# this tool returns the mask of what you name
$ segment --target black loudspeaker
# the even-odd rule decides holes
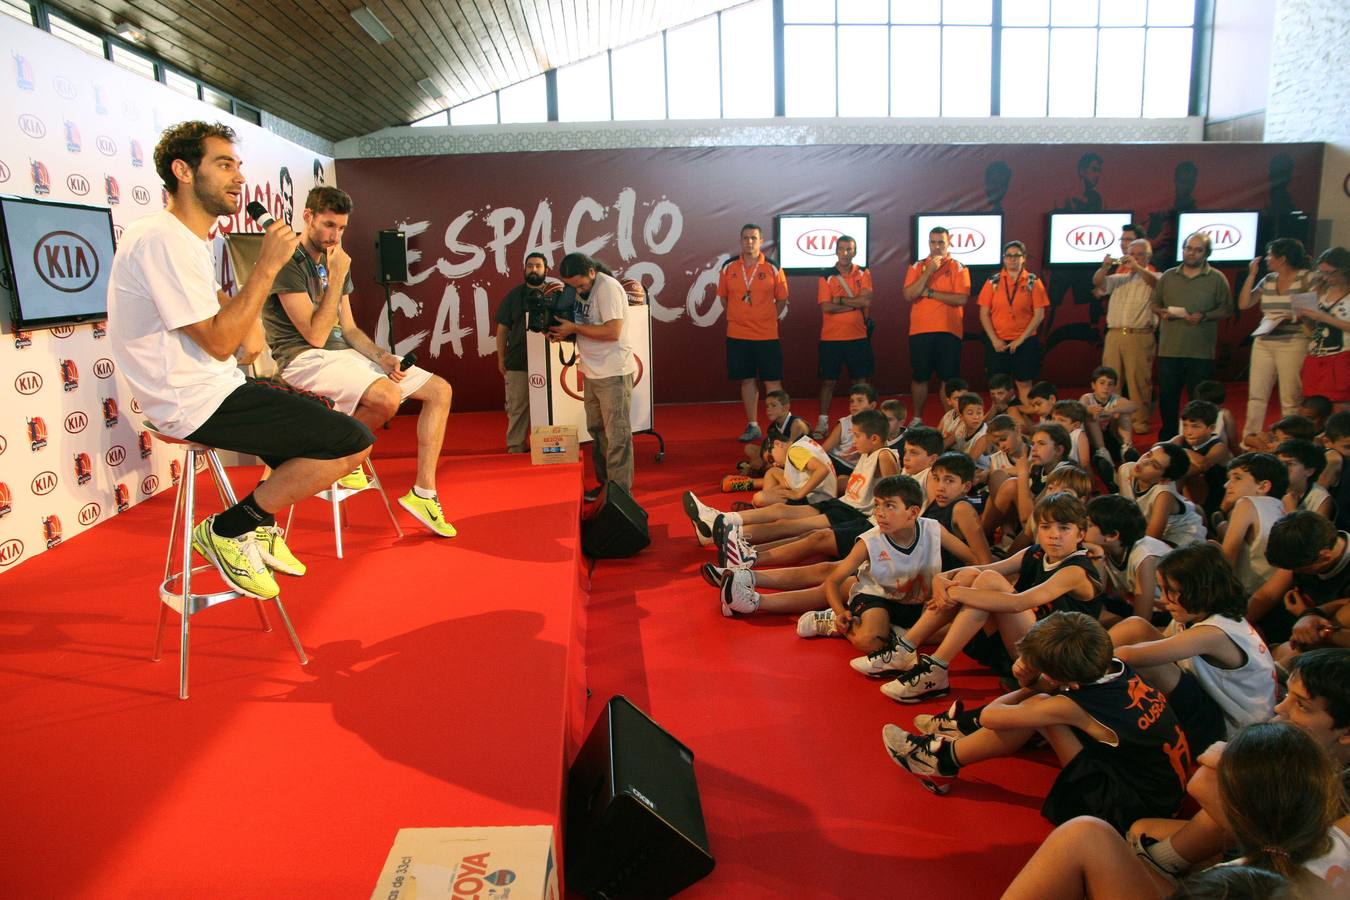
[[[582,513],[581,538],[583,554],[592,559],[631,557],[650,544],[646,512],[622,486],[610,480],[605,486],[595,505]]]
[[[693,765],[693,753],[620,694],[610,699],[578,754],[569,777],[565,867],[567,889],[602,899],[670,897],[710,873],[716,863],[710,854]]]
[[[407,241],[405,232],[391,229],[379,231],[377,235],[377,248],[379,268],[378,281],[382,283],[402,283],[408,281]]]

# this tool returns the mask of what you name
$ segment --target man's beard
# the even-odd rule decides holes
[[[194,196],[202,207],[209,213],[216,216],[233,215],[238,209],[237,202],[224,193],[214,194],[207,193],[200,182],[194,181],[193,186]]]
[[[537,287],[543,284],[545,280],[545,276],[541,274],[527,273],[524,278],[525,284],[526,284],[532,287]]]

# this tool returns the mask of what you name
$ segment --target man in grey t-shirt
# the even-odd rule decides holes
[[[372,430],[392,418],[403,400],[410,397],[422,401],[418,425],[417,475],[414,486],[398,503],[436,535],[453,538],[455,530],[445,519],[436,491],[436,472],[451,400],[451,387],[445,380],[413,365],[403,370],[399,357],[381,348],[355,324],[350,307],[350,258],[340,244],[352,207],[351,197],[337,188],[321,186],[310,190],[303,213],[302,259],[293,258],[279,271],[263,310],[264,329],[281,378],[289,384],[331,399],[338,409],[365,423]],[[367,478],[359,469],[342,480],[344,487],[363,488]]]

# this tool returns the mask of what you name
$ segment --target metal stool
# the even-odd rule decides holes
[[[162,633],[169,608],[181,614],[179,699],[188,699],[189,624],[191,615],[215,605],[248,596],[232,589],[203,594],[192,593],[192,580],[195,573],[216,570],[212,564],[192,567],[195,481],[199,460],[209,467],[222,504],[227,508],[237,503],[237,498],[214,448],[167,436],[146,424],[148,431],[163,443],[183,446],[185,453],[183,469],[177,490],[163,581],[159,585],[160,606],[153,657],[157,663],[161,658]],[[307,665],[308,660],[279,596],[273,600],[302,666]],[[262,600],[253,597],[264,631],[272,631]],[[174,572],[175,542],[181,542],[181,568]]]
[[[366,490],[377,490],[385,506],[397,535],[401,540],[403,533],[371,460],[368,456],[361,465],[368,470],[368,485],[357,489],[342,487],[336,480],[328,489],[317,492],[315,496],[331,503],[333,520],[336,555],[339,559],[343,558],[342,527],[345,517],[345,512],[341,505],[347,499]],[[295,509],[293,504],[287,517],[285,533],[290,536]]]

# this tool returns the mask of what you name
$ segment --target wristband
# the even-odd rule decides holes
[[[1305,610],[1296,617],[1296,620],[1300,620],[1306,617],[1315,615],[1328,621],[1334,621],[1333,616],[1320,607],[1313,606]]]

